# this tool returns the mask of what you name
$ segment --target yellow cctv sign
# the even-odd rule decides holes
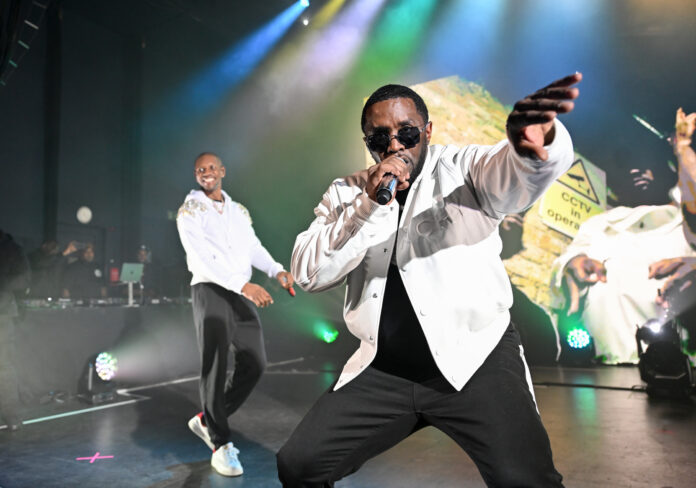
[[[543,196],[540,207],[541,220],[551,228],[571,237],[575,236],[581,224],[591,216],[604,212],[606,204],[606,188],[604,172],[579,156],[569,170],[555,182],[551,186]]]

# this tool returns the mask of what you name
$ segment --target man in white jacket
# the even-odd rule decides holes
[[[270,295],[262,286],[250,282],[252,266],[277,279],[283,288],[292,291],[293,278],[265,249],[255,234],[249,213],[245,207],[234,201],[221,188],[226,171],[219,157],[212,153],[203,153],[195,159],[194,176],[201,189],[191,191],[178,211],[177,226],[182,244],[186,252],[188,268],[193,275],[191,283],[193,312],[201,357],[200,395],[203,411],[189,420],[189,428],[213,450],[211,465],[219,473],[228,476],[238,476],[244,472],[236,449],[230,439],[231,434],[227,419],[247,398],[263,373],[266,362],[262,331],[256,307],[264,307],[274,303]],[[234,373],[228,377],[227,359],[231,344],[234,348]]]
[[[291,270],[301,288],[316,292],[347,282],[344,315],[348,329],[362,341],[358,351],[349,359],[335,385],[319,399],[278,454],[279,477],[285,487],[324,487],[355,471],[366,461],[423,427],[432,424],[453,438],[473,459],[489,486],[561,486],[561,475],[554,469],[549,441],[538,414],[518,335],[510,323],[511,287],[500,257],[501,243],[497,228],[504,215],[528,208],[556,178],[568,170],[574,158],[570,137],[555,115],[572,111],[581,75],[577,73],[557,81],[518,102],[507,120],[508,139],[494,146],[428,146],[432,129],[424,101],[409,88],[391,84],[377,90],[366,102],[361,123],[365,141],[376,163],[368,169],[334,181],[315,210],[316,219],[295,241]],[[393,177],[397,180],[395,195],[384,205],[377,204],[377,189]]]
[[[676,115],[676,133],[671,139],[678,162],[679,185],[670,195],[678,201],[668,205],[627,207],[621,206],[592,217],[582,224],[572,243],[554,263],[551,284],[553,306],[558,312],[559,330],[564,332],[581,323],[593,337],[597,355],[603,356],[606,363],[639,362],[636,341],[636,328],[651,320],[667,321],[694,307],[694,291],[693,282],[696,275],[696,224],[696,154],[691,147],[693,133],[696,128],[696,113],[686,115],[680,107]],[[690,348],[695,344],[693,326],[687,321],[683,321],[689,330]]]

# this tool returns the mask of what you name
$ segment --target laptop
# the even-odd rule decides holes
[[[143,273],[144,267],[144,263],[123,263],[120,274],[120,281],[125,283],[130,282],[136,283],[141,281]]]

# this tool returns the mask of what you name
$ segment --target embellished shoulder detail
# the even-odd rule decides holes
[[[241,203],[235,202],[238,206],[240,210],[247,218],[250,224],[253,224],[253,222],[249,212],[247,208],[243,205]]]
[[[208,210],[206,205],[204,203],[194,199],[189,199],[180,207],[177,214],[177,218],[187,215],[194,217],[197,211],[201,212],[205,212]]]

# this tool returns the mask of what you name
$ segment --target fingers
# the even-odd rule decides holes
[[[548,85],[547,84],[547,88],[558,87],[567,87],[579,82],[583,79],[583,75],[579,72],[574,73],[566,76],[555,81]]]
[[[508,115],[507,124],[508,129],[513,128],[521,128],[529,125],[540,124],[545,124],[553,121],[556,115],[556,111],[536,109],[537,110],[515,110]]]
[[[579,90],[571,85],[579,82],[582,78],[581,73],[574,73],[552,83],[517,102],[508,118],[508,128],[519,128],[528,125],[549,123],[560,113],[568,113],[574,109],[574,101],[579,95]]]
[[[592,283],[603,282],[607,282],[606,268],[602,262],[592,259],[588,259],[586,265],[585,270],[587,274],[587,280]]]
[[[508,117],[506,125],[508,137],[518,154],[544,161],[548,159],[548,153],[543,147],[552,142],[554,136],[553,121],[558,114],[568,113],[574,109],[575,105],[573,100],[579,96],[579,90],[572,85],[580,81],[583,76],[579,73],[574,73],[550,84],[517,102]]]
[[[294,279],[291,273],[283,271],[283,272],[278,273],[277,278],[278,281],[283,288],[287,290],[291,288],[292,287],[294,283]]]
[[[567,287],[569,294],[569,304],[567,312],[568,316],[572,315],[578,312],[579,308],[580,294],[580,289],[577,283],[570,276],[566,275],[565,278]]]
[[[404,159],[395,155],[392,155],[368,169],[368,182],[366,190],[370,199],[376,201],[376,193],[378,188],[386,175],[393,175],[397,180],[396,190],[402,190],[408,188],[409,184],[407,180],[411,176],[408,167]]]
[[[603,263],[597,260],[589,258],[586,256],[582,255],[574,258],[568,263],[567,268],[568,272],[578,285],[590,285],[599,282],[607,282],[607,270]]]
[[[668,300],[667,296],[675,284],[676,280],[676,276],[672,276],[665,281],[660,289],[658,293],[658,297],[656,299],[656,303],[663,305],[668,305]]]
[[[243,295],[254,303],[258,308],[263,308],[272,304],[273,300],[271,296],[263,287],[253,284],[249,283],[243,288],[242,293]]]
[[[538,112],[565,113],[572,111],[574,107],[574,103],[566,100],[568,96],[561,97],[564,99],[559,100],[548,98],[533,98],[534,96],[518,101],[514,106],[514,111],[519,112],[525,112],[534,111]],[[572,92],[565,90],[562,95],[568,95]]]
[[[671,274],[680,266],[681,262],[678,258],[672,258],[668,259],[664,259],[651,264],[649,267],[649,273],[648,278],[650,279],[654,278],[659,279],[663,278]]]
[[[378,164],[373,166],[374,170],[373,177],[379,181],[381,181],[386,174],[392,174],[400,181],[405,181],[410,176],[405,161],[397,156],[390,156]]]
[[[265,308],[273,303],[273,300],[270,294],[266,290],[259,286],[260,291],[256,298],[257,298],[256,304],[261,308]]]

